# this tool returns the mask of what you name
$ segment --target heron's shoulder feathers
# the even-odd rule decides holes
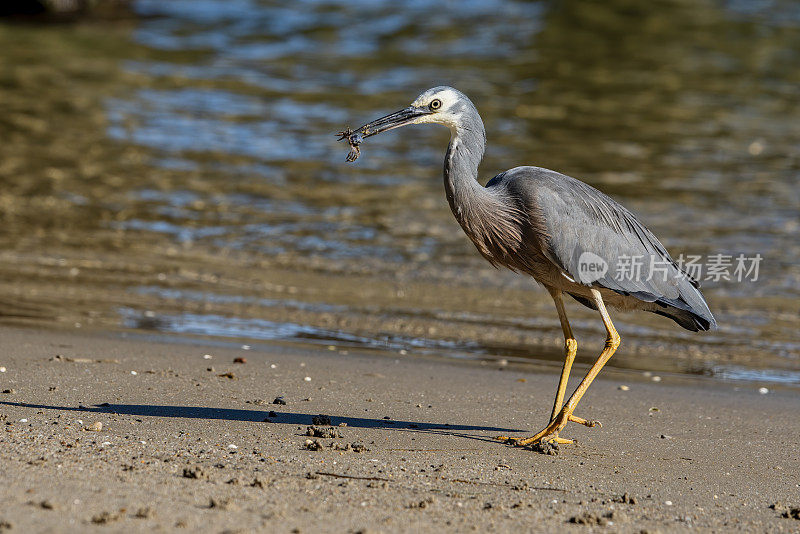
[[[669,254],[653,233],[642,224],[633,213],[613,199],[590,185],[569,176],[542,167],[520,166],[509,170],[493,178],[487,185],[503,189],[537,210],[551,228],[556,222],[562,231],[567,229],[566,225],[570,224],[570,229],[576,230],[579,225],[601,227],[618,235],[633,239],[646,249],[667,257]]]
[[[681,269],[658,239],[633,213],[610,197],[584,182],[554,171],[537,167],[517,167],[499,175],[487,184],[487,188],[500,190],[524,204],[532,224],[543,226],[545,238],[543,253],[566,275],[575,281],[587,285],[598,285],[641,300],[688,311],[697,316],[705,327],[713,326],[715,322],[698,288],[699,284]],[[581,264],[584,253],[591,253],[590,257],[604,262],[608,269],[603,275],[589,282],[582,277]],[[620,269],[629,261],[641,261],[643,276],[621,276]],[[664,276],[649,276],[648,265],[657,265]]]

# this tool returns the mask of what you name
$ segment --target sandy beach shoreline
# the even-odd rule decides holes
[[[776,390],[764,395],[755,388],[704,380],[639,380],[612,375],[598,379],[579,408],[580,416],[603,421],[603,428],[568,427],[563,434],[580,440],[577,446],[562,446],[557,456],[508,447],[491,439],[500,432],[521,436],[540,429],[548,414],[557,376],[550,372],[461,364],[421,358],[395,358],[333,350],[261,345],[250,348],[202,341],[130,339],[119,333],[66,332],[3,327],[0,390],[3,458],[0,523],[20,532],[137,532],[194,530],[204,532],[374,532],[565,529],[578,531],[667,532],[687,530],[797,532],[800,520],[781,517],[800,505],[800,399],[794,390]],[[319,427],[326,438],[305,435],[317,415],[328,415],[333,425]],[[272,404],[280,396],[287,404]]]

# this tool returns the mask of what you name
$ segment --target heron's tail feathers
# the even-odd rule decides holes
[[[670,318],[684,328],[691,331],[704,331],[716,329],[717,325],[716,321],[699,289],[699,284],[688,276],[680,279],[677,286],[678,294],[677,298],[668,298],[662,297],[654,299],[654,308],[648,311]]]
[[[691,278],[686,277],[679,280],[676,288],[672,288],[672,294],[669,298],[652,288],[645,288],[639,291],[628,291],[614,290],[623,295],[634,297],[645,303],[641,309],[670,318],[683,328],[692,331],[704,331],[716,329],[717,325],[716,321],[699,289],[699,284]],[[575,300],[592,309],[597,309],[591,300],[581,296],[569,293]]]
[[[671,319],[684,328],[691,331],[705,331],[717,328],[717,324],[713,316],[708,317],[704,317],[689,311],[672,308],[660,309],[649,310],[653,313],[667,317]]]

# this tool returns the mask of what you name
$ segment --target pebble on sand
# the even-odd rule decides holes
[[[205,472],[201,466],[193,466],[189,467],[184,467],[182,475],[185,478],[193,479],[204,480],[209,478],[208,473]]]
[[[769,389],[765,387],[761,387],[758,391],[760,394],[764,395],[769,393]]]
[[[306,376],[305,378],[304,376],[304,381],[309,382],[312,380],[310,376]]]
[[[209,354],[204,354],[203,357],[203,359],[209,360],[213,358],[213,356]]]
[[[233,499],[228,498],[220,499],[216,499],[212,496],[208,501],[208,508],[217,508],[221,510],[228,510],[234,512],[239,510],[239,506],[233,502]]]
[[[85,430],[89,431],[98,432],[102,431],[103,427],[103,423],[98,421],[88,426],[87,426]]]
[[[247,363],[247,362],[246,358],[240,357],[236,357],[235,359],[234,357],[233,363],[238,364],[243,364]]]
[[[630,387],[626,385],[622,385],[618,386],[618,389],[622,391],[629,391],[630,389]]]
[[[140,507],[133,516],[141,519],[149,519],[155,517],[155,512],[149,507]]]
[[[307,439],[304,444],[305,448],[312,451],[317,451],[322,450],[323,447],[319,440],[315,440]]]
[[[6,367],[2,366],[0,366],[0,373],[5,373],[7,371]]]

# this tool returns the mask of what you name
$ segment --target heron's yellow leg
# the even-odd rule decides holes
[[[571,414],[597,375],[614,353],[620,344],[620,338],[607,312],[600,291],[592,289],[595,304],[600,314],[607,332],[605,347],[596,361],[567,402],[556,415],[547,427],[532,437],[520,440],[515,440],[515,445],[524,446],[542,440],[559,443],[558,434],[570,420],[586,424],[591,422],[576,417]]]
[[[565,339],[565,359],[562,370],[551,417],[552,422],[562,407],[564,397],[572,365],[576,356],[577,348],[577,342],[572,332],[565,310],[561,291],[556,289],[549,289],[557,310]]]

